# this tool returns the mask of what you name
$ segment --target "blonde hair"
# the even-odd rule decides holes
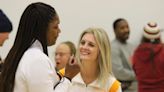
[[[90,33],[93,34],[98,45],[99,51],[98,61],[99,67],[99,72],[100,70],[99,74],[98,79],[99,80],[101,85],[104,86],[106,84],[107,80],[111,74],[111,76],[113,76],[112,72],[111,57],[111,51],[110,42],[107,34],[104,29],[100,28],[91,27],[93,28],[88,28],[82,32],[79,40],[78,47],[79,49],[80,42],[82,38],[86,33]],[[77,50],[77,54],[75,55],[77,55],[78,63],[81,64],[79,56],[79,50]]]

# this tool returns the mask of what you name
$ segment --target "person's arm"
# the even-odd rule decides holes
[[[28,92],[66,92],[67,90],[66,84],[71,82],[65,80],[65,81],[61,83],[64,85],[59,86],[59,89],[55,89],[54,86],[60,81],[55,69],[54,65],[50,59],[44,54],[42,52],[35,49],[33,49],[29,51],[25,53],[25,54],[21,60],[17,72],[19,72],[17,76],[16,75],[17,79],[16,83],[15,88],[18,88],[18,90],[22,89],[24,90],[28,90]],[[21,87],[23,88],[20,88]]]
[[[62,76],[62,78],[59,83],[60,84],[57,84],[55,88],[55,92],[67,92],[68,89],[71,84],[71,81],[74,76],[78,73],[79,73],[80,69],[77,63],[72,64],[68,63],[67,64],[65,68],[65,74],[63,78]],[[75,58],[71,58],[69,62],[71,62],[73,59],[75,63],[76,62],[77,62]]]
[[[43,57],[38,57],[40,58],[35,59],[37,58],[33,58],[32,57],[33,61],[29,67],[30,68],[25,68],[27,69],[25,73],[26,73],[26,76],[25,76],[27,83],[28,91],[31,92],[55,92],[54,89],[55,83],[56,85],[59,81],[59,79],[58,75],[57,75],[53,65],[50,60]]]
[[[114,74],[115,75],[117,79],[122,80],[129,80],[130,81],[135,79],[135,75],[134,72],[128,69],[124,68],[122,59],[121,58],[120,52],[118,48],[115,48],[116,46],[115,47],[113,46],[111,54],[112,54],[112,67]]]
[[[67,92],[68,88],[71,84],[71,82],[68,78],[64,77],[63,76],[59,83],[55,86],[54,91],[55,92]]]

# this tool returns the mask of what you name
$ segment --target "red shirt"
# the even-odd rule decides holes
[[[139,92],[164,92],[164,45],[162,44],[154,44],[148,43],[144,43],[140,45],[139,46],[134,53],[133,60],[133,68],[136,74],[136,75],[138,82]]]

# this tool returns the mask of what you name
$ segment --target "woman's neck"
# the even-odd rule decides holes
[[[99,72],[98,63],[94,62],[95,63],[92,62],[86,61],[82,63],[82,66],[80,72],[83,80],[85,84],[90,84],[92,82],[97,79]]]

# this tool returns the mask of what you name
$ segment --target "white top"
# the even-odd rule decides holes
[[[91,83],[87,85],[85,84],[82,78],[80,73],[78,74],[72,79],[72,83],[69,87],[67,92],[109,92],[109,91],[116,79],[114,77],[110,76],[107,82],[107,83],[104,88],[101,87],[99,82],[97,81],[99,80],[96,80]],[[119,86],[117,91],[114,92],[123,92],[121,90],[121,86]]]
[[[15,81],[14,92],[65,92],[67,87],[66,86],[70,83],[68,80],[66,80],[60,84],[60,86],[56,89],[54,91],[54,86],[56,85],[59,80],[59,79],[56,73],[54,64],[52,62],[48,57],[47,55],[43,53],[43,50],[40,42],[39,41],[35,41],[33,45],[25,52],[20,61],[17,69],[15,77]],[[66,83],[67,85],[65,85]]]

